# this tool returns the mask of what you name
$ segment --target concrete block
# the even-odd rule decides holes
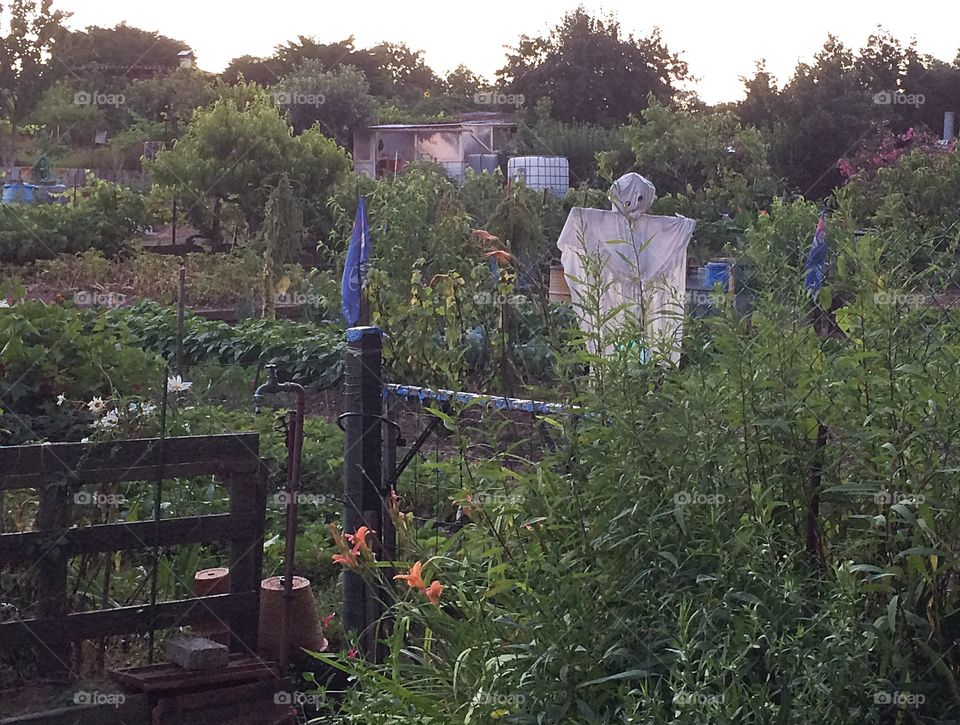
[[[229,650],[225,645],[203,638],[186,638],[167,642],[166,654],[169,661],[187,670],[205,670],[223,668],[227,667],[229,660]]]

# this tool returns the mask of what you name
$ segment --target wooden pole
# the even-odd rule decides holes
[[[175,367],[177,375],[183,376],[183,349],[184,327],[185,301],[186,294],[185,289],[185,260],[181,257],[181,264],[179,269],[178,284],[178,304],[177,323],[176,356]]]

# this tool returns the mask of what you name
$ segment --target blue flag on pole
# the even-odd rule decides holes
[[[808,255],[806,265],[805,288],[814,295],[818,293],[826,277],[827,256],[826,233],[825,223],[826,219],[826,209],[822,209],[821,213]]]
[[[360,196],[351,238],[347,253],[345,267],[342,280],[342,312],[349,327],[356,325],[361,315],[361,301],[362,287],[365,280],[370,251],[370,231],[365,204],[365,197]]]

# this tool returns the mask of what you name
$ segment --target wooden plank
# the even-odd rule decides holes
[[[166,547],[184,544],[211,543],[245,535],[257,526],[256,518],[244,519],[226,514],[216,514],[180,518],[75,527],[59,531],[38,531],[13,534],[0,534],[0,563],[18,563],[39,560],[52,553],[69,557],[81,554],[133,550],[157,546]]]
[[[157,478],[161,461],[160,438],[149,438],[96,443],[58,443],[0,447],[0,490],[30,487],[64,478],[72,483],[150,480]],[[224,472],[256,471],[260,465],[259,452],[259,433],[239,433],[222,435],[177,437],[166,439],[163,467],[165,477],[213,474]]]
[[[48,645],[115,635],[146,632],[150,629],[165,629],[203,622],[221,621],[233,624],[234,620],[246,620],[251,611],[258,612],[259,594],[257,590],[158,603],[154,608],[144,604],[90,612],[68,614],[55,619],[34,619],[0,624],[0,648],[35,648],[39,651],[43,647],[39,643],[45,641]]]
[[[232,592],[256,591],[258,598],[256,604],[231,622],[232,636],[230,646],[232,651],[256,653],[257,647],[259,616],[259,597],[262,574],[263,547],[265,527],[267,470],[264,464],[252,477],[235,475],[223,478],[230,490],[230,512],[239,520],[256,522],[247,531],[233,538],[230,543],[230,583]]]
[[[167,663],[110,671],[111,678],[129,688],[146,693],[180,692],[227,683],[251,682],[277,678],[280,673],[275,663],[262,660],[254,656],[236,653],[232,654],[228,667],[216,670],[185,673],[183,669],[175,665]]]
[[[66,611],[66,596],[68,565],[68,558],[63,551],[51,548],[36,562],[37,578],[38,612],[44,620],[59,621]],[[51,483],[40,488],[37,516],[37,526],[43,530],[55,530],[65,527],[69,518],[70,501],[67,486],[62,483]],[[44,636],[37,644],[37,664],[39,672],[43,675],[68,672],[70,667],[71,648],[52,645]]]
[[[70,707],[8,718],[0,718],[0,725],[132,725],[150,722],[150,709],[145,695],[124,694],[122,703],[114,705],[95,705]]]
[[[278,692],[289,692],[294,689],[290,678],[278,678],[272,680],[207,691],[196,692],[161,698],[153,712],[154,722],[160,725],[208,725],[215,722],[221,725],[294,725],[297,721],[290,706],[276,704],[274,695]]]

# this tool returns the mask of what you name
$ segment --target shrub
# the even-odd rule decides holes
[[[39,259],[50,259],[61,253],[76,253],[91,249],[99,250],[108,256],[115,256],[127,250],[130,243],[154,221],[142,194],[105,182],[96,182],[93,186],[83,190],[76,206],[68,205],[0,205],[0,261],[18,263],[32,262]]]

